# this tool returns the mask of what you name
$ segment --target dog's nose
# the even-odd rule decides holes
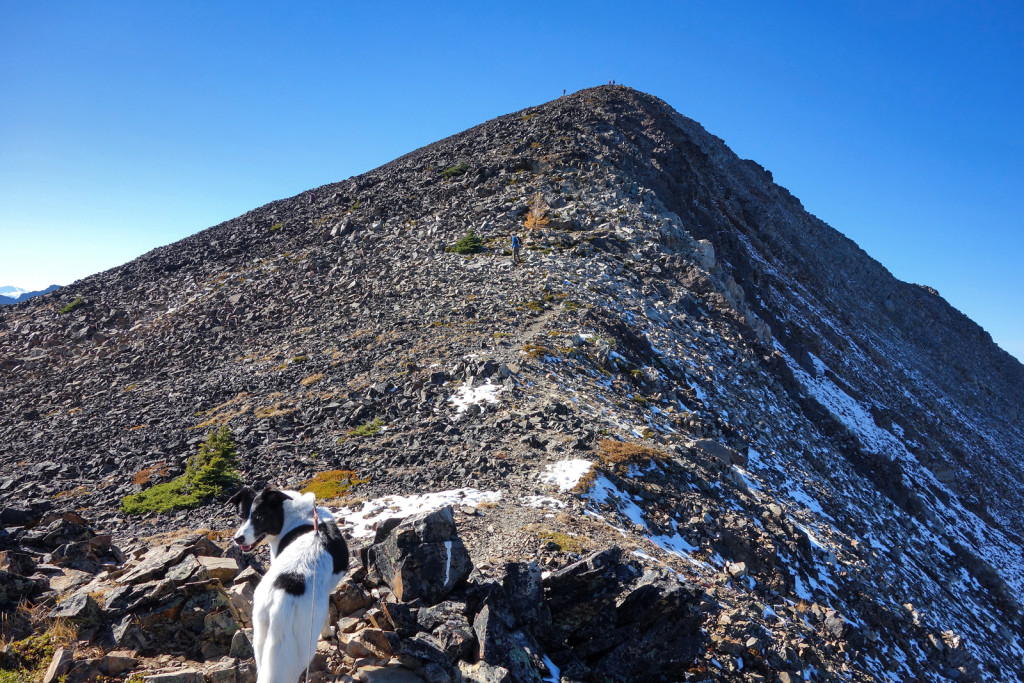
[[[244,545],[245,538],[244,535],[240,535],[233,538],[234,542],[238,545]]]

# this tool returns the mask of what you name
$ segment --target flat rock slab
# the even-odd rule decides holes
[[[479,662],[475,664],[471,664],[461,661],[459,663],[460,672],[464,683],[511,683],[513,680],[508,670],[500,666],[491,665],[484,662]]]
[[[43,683],[52,683],[66,674],[70,669],[73,662],[73,649],[61,647],[57,649],[54,653],[53,657],[43,679]]]
[[[54,576],[49,579],[50,589],[62,594],[70,592],[88,583],[94,579],[94,575],[80,570],[69,568],[62,568],[62,575]]]
[[[163,575],[169,568],[178,564],[189,551],[184,545],[171,545],[151,549],[144,556],[138,565],[127,573],[120,577],[119,582],[123,584],[144,582]]]
[[[114,651],[105,655],[102,659],[99,666],[101,672],[110,676],[118,676],[131,670],[138,664],[139,660],[135,657],[131,651]]]
[[[404,667],[392,666],[383,667],[371,666],[362,668],[355,674],[356,680],[366,683],[424,683],[424,679]]]
[[[204,677],[202,671],[191,669],[153,674],[144,677],[145,683],[204,683]]]
[[[232,581],[239,572],[239,567],[236,559],[225,557],[199,556],[196,559],[205,570],[210,578],[218,579],[225,585]]]
[[[66,619],[81,625],[92,625],[99,624],[102,620],[102,613],[100,607],[92,597],[86,593],[82,592],[73,595],[59,604],[46,615],[48,619]]]

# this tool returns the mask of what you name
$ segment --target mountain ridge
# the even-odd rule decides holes
[[[1020,650],[1021,522],[1013,513],[1022,502],[1021,365],[932,290],[900,282],[847,238],[812,216],[756,162],[738,159],[722,141],[656,98],[624,88],[602,86],[506,115],[421,148],[362,175],[272,202],[23,307],[0,313],[0,370],[12,407],[0,422],[3,490],[22,493],[38,510],[88,506],[117,534],[137,536],[146,526],[117,514],[116,501],[139,487],[130,476],[161,465],[172,476],[208,427],[228,423],[243,446],[248,477],[293,484],[329,467],[364,471],[367,497],[476,483],[518,496],[548,494],[599,516],[677,572],[769,604],[802,600],[842,611],[849,626],[813,645],[823,667],[805,667],[837,680],[940,675],[970,680],[1022,672],[1001,654]],[[502,513],[525,524],[474,540],[474,550],[519,560],[545,518],[509,501]],[[602,461],[597,443],[608,437],[661,450],[670,464],[633,470]],[[593,462],[598,487],[579,493],[552,490],[542,474],[569,456]],[[902,635],[910,612],[935,635],[949,629],[963,635],[970,657]],[[500,385],[498,400],[457,411],[455,383]],[[465,258],[444,251],[471,227],[485,240],[485,254]],[[537,192],[547,205],[548,228],[531,232],[520,227]],[[513,230],[527,237],[527,265],[515,269],[504,251]],[[224,514],[207,509],[174,517],[175,525],[225,525]],[[366,438],[348,435],[377,417],[390,429]],[[1004,632],[990,634],[976,614],[995,613]],[[24,453],[33,454],[33,470],[17,474]],[[924,646],[942,653],[942,662],[918,656]],[[746,681],[741,668],[721,674]]]
[[[22,302],[40,295],[46,294],[60,288],[60,285],[50,285],[42,290],[34,291],[28,291],[12,286],[0,287],[3,291],[0,295],[0,305],[7,305]],[[17,292],[17,296],[8,296],[8,294]]]

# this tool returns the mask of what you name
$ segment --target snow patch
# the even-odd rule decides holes
[[[523,497],[520,502],[525,507],[557,509],[563,509],[567,506],[565,502],[552,497],[536,495]]]
[[[448,400],[454,404],[457,408],[457,414],[461,415],[472,405],[486,403],[498,404],[497,394],[502,391],[504,387],[499,384],[491,384],[489,380],[485,383],[477,386],[473,386],[468,382],[459,388]]]
[[[445,574],[445,579],[444,586],[447,586],[450,580],[450,572],[452,557],[452,550],[453,542],[449,540],[444,542],[446,548],[447,558]]]
[[[409,496],[392,495],[365,502],[359,510],[343,506],[335,512],[336,516],[352,527],[351,535],[358,538],[372,536],[378,522],[394,517],[405,517],[418,513],[433,511],[449,505],[474,506],[487,502],[495,502],[501,499],[501,493],[497,491],[482,491],[472,488],[457,489]]]
[[[709,569],[710,565],[694,558],[689,554],[700,549],[690,543],[680,533],[653,535],[645,519],[643,510],[633,501],[629,495],[621,491],[605,476],[599,475],[590,491],[585,497],[598,504],[606,504],[616,508],[620,515],[626,518],[635,526],[639,526],[650,541],[664,551],[703,569]],[[596,513],[588,511],[588,514],[605,519]],[[609,524],[625,535],[625,531]],[[673,522],[673,532],[679,527]]]
[[[592,461],[581,459],[571,459],[557,462],[546,466],[546,472],[541,475],[541,481],[557,485],[560,491],[569,491],[575,487],[583,476],[589,472],[593,465]]]

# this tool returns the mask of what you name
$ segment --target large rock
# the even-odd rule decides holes
[[[106,654],[102,659],[99,666],[100,671],[105,675],[114,676],[118,676],[132,670],[138,664],[139,660],[129,651],[114,651]]]
[[[475,664],[470,664],[461,660],[459,663],[460,672],[463,683],[511,683],[512,678],[508,670],[502,667],[489,664],[485,662],[479,662]]]
[[[61,619],[70,621],[82,626],[96,626],[102,622],[102,612],[98,604],[88,593],[78,592],[60,603],[47,614],[47,618],[55,620]]]
[[[19,527],[28,525],[33,521],[34,516],[30,510],[24,508],[4,506],[0,508],[0,526],[7,527]]]
[[[465,581],[473,567],[468,551],[458,536],[451,507],[447,506],[439,510],[410,517],[395,524],[386,524],[379,530],[375,543],[368,551],[368,559],[399,600],[406,602],[420,600],[427,604],[434,604],[442,600]]]
[[[29,578],[5,571],[0,570],[0,607],[14,606],[18,604],[24,599],[30,598],[40,592],[40,587],[36,582]]]
[[[739,452],[731,448],[711,439],[701,439],[692,443],[693,446],[716,458],[726,467],[737,465],[744,468],[747,464],[747,458]]]
[[[138,564],[120,577],[119,581],[124,584],[140,583],[164,576],[170,568],[178,564],[188,553],[188,548],[180,544],[165,546],[159,546],[148,551]]]
[[[361,667],[355,676],[355,680],[365,683],[423,683],[424,679],[407,669],[397,666],[387,666],[383,667],[375,666]]]
[[[702,239],[697,242],[696,249],[696,253],[699,264],[704,270],[709,271],[713,269],[716,263],[716,258],[714,246],[710,241]]]
[[[669,680],[691,662],[701,649],[701,613],[699,609],[703,590],[668,573],[651,571],[642,574],[636,564],[622,561],[620,549],[612,548],[594,554],[549,576],[544,582],[552,617],[550,627],[538,629],[541,642],[555,663],[568,672],[580,667],[613,680]]]
[[[416,662],[424,665],[432,663],[446,665],[459,660],[459,656],[450,658],[446,655],[443,644],[438,638],[426,633],[417,633],[411,637],[401,639],[399,653],[405,661],[411,658]]]
[[[234,632],[231,642],[228,656],[239,659],[248,659],[254,657],[254,649],[251,641],[252,637],[252,633],[250,629],[240,629]]]
[[[252,621],[252,610],[255,588],[253,584],[248,582],[244,582],[240,584],[235,584],[228,588],[226,592],[229,601],[228,605],[236,620],[245,625],[250,625]]]
[[[575,635],[592,624],[615,623],[615,600],[638,575],[639,571],[631,565],[620,564],[621,550],[615,547],[591,555],[548,576],[544,583],[547,595],[547,603],[553,618],[545,639],[549,642],[569,642]]]
[[[208,556],[201,555],[196,558],[201,567],[199,578],[204,579],[211,578],[219,580],[225,585],[229,584],[239,572],[238,562],[232,558]]]
[[[365,628],[346,638],[345,652],[355,658],[370,656],[383,660],[389,659],[393,653],[392,645],[388,638],[387,633],[379,629],[371,628]]]
[[[0,571],[3,571],[24,576],[30,576],[35,570],[37,563],[31,555],[25,553],[13,551],[0,551]]]
[[[502,585],[512,611],[518,624],[522,626],[530,626],[549,623],[551,616],[544,600],[544,592],[541,570],[535,561],[529,563],[510,563],[506,565]]]
[[[130,567],[118,580],[123,584],[138,583],[164,577],[171,568],[176,568],[175,576],[180,580],[200,580],[197,572],[201,569],[209,571],[199,558],[219,557],[224,553],[221,549],[202,534],[196,533],[181,539],[172,544],[159,546],[149,549],[142,558],[134,567]],[[214,572],[225,576],[230,563],[211,563]],[[195,556],[196,560],[181,567],[177,566],[189,555]]]
[[[70,669],[73,662],[73,649],[61,647],[55,651],[50,664],[44,675],[43,683],[52,683],[58,680],[67,674]]]
[[[478,645],[477,659],[486,663],[507,669],[516,683],[541,683],[541,678],[535,668],[528,652],[521,644],[523,634],[510,632],[503,620],[492,612],[486,604],[473,621],[473,625]]]

